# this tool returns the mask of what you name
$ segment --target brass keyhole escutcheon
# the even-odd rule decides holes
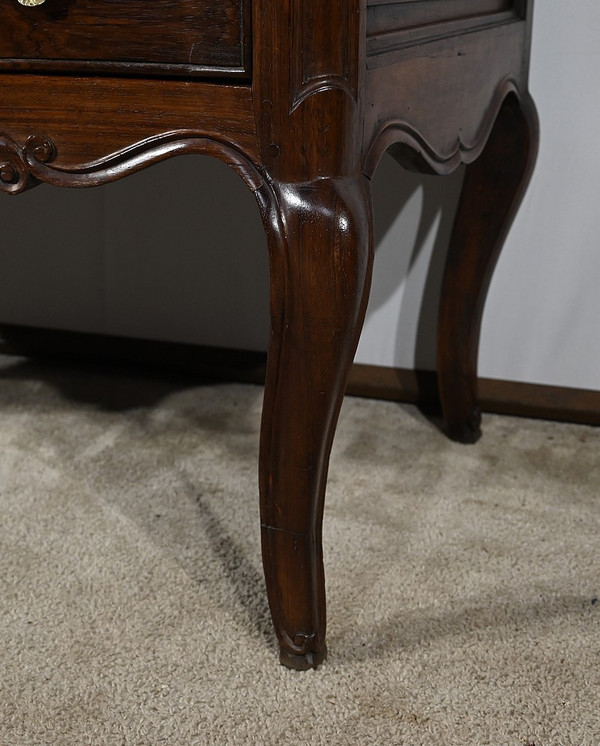
[[[43,4],[46,0],[18,0],[18,2],[22,5],[31,7],[36,6]]]

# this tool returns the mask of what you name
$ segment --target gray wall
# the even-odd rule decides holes
[[[56,190],[45,186],[19,197],[0,201],[3,239],[0,280],[0,319],[9,322],[252,349],[265,348],[268,318],[266,246],[254,200],[239,179],[222,164],[197,156],[164,163],[109,187],[85,191]],[[480,354],[480,375],[501,379],[600,389],[600,212],[596,206],[600,192],[600,148],[596,134],[600,115],[600,46],[597,41],[600,7],[595,0],[580,0],[575,4],[547,0],[536,4],[531,82],[542,125],[541,152],[533,182],[499,261],[484,314]],[[407,174],[386,156],[374,180],[377,250],[372,296],[356,360],[378,365],[433,367],[436,293],[462,173],[443,178]]]

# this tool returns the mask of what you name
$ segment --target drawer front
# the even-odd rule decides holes
[[[46,71],[114,72],[126,74],[140,74],[248,77],[250,66],[250,0],[48,0],[35,7],[25,7],[16,0],[0,0],[0,68]]]

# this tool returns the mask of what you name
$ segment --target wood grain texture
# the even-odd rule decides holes
[[[477,394],[477,351],[485,297],[500,250],[529,182],[537,155],[539,136],[539,125],[534,105],[527,95],[520,101],[513,94],[505,99],[481,157],[467,167],[447,256],[440,301],[438,324],[438,374],[440,394],[447,432],[452,439],[462,442],[474,442],[481,436],[480,423],[481,418]]]
[[[185,153],[204,153],[220,158],[236,169],[255,194],[268,237],[270,262],[271,330],[261,439],[260,492],[264,564],[269,602],[284,664],[297,668],[315,667],[324,657],[326,619],[321,527],[328,463],[337,418],[365,310],[372,262],[372,222],[369,181],[383,152],[389,147],[404,166],[444,174],[467,162],[473,176],[463,194],[442,303],[452,342],[441,343],[440,385],[448,429],[454,434],[473,427],[480,314],[491,272],[532,163],[536,128],[527,126],[527,83],[532,4],[523,0],[372,0],[277,0],[185,0],[150,3],[139,0],[49,0],[38,8],[20,8],[14,0],[0,0],[0,191],[14,194],[41,182],[78,187],[105,184],[164,159]],[[500,174],[500,196],[492,189],[489,169]]]
[[[371,275],[373,247],[370,186],[364,176],[358,179],[325,179],[303,184],[279,184],[266,198],[263,212],[270,244],[271,306],[271,331],[261,433],[260,475],[262,547],[269,602],[281,648],[282,663],[300,670],[318,665],[326,655],[325,585],[322,554],[322,520],[329,458],[337,420],[364,317]]]
[[[528,40],[526,24],[520,23],[468,34],[464,37],[451,37],[426,45],[426,51],[392,65],[370,70],[368,92],[370,103],[366,111],[365,129],[367,141],[366,172],[372,174],[383,152],[392,145],[396,145],[395,153],[405,167],[442,174],[452,172],[459,164],[474,161],[481,153],[503,100],[511,91],[526,90],[528,68],[521,53]],[[430,91],[430,98],[423,99],[420,94],[422,90]],[[496,44],[489,45],[491,36]]]
[[[364,79],[365,21],[364,0],[350,0],[321,4],[314,0],[287,0],[274,4],[259,2],[254,5],[255,28],[254,69],[254,104],[263,165],[275,179],[284,182],[309,182],[321,177],[342,176],[357,177],[360,169],[361,148],[359,91]]]
[[[526,6],[519,0],[444,0],[422,0],[395,2],[391,0],[384,0],[379,2],[370,2],[367,12],[367,52],[369,66],[375,67],[390,63],[411,55],[411,48],[476,31],[523,20]]]
[[[181,75],[204,75],[208,74],[248,76],[250,65],[250,0],[162,0],[158,3],[141,0],[51,0],[35,8],[23,7],[14,0],[0,0],[0,69],[18,66],[22,69],[37,70],[49,69],[132,74],[140,73],[161,75],[166,71]]]
[[[53,145],[53,156],[42,164],[31,156],[23,156],[32,176],[61,186],[91,186],[112,181],[140,168],[181,152],[181,148],[162,149],[161,145],[171,142],[196,140],[196,147],[187,150],[215,155],[221,143],[225,161],[230,163],[242,160],[257,164],[258,158],[250,87],[238,85],[220,88],[201,82],[109,78],[105,77],[55,77],[12,74],[0,76],[0,122],[9,122],[13,147],[23,152],[32,137],[46,139]]]

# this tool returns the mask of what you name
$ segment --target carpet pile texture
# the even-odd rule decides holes
[[[194,746],[214,745],[417,746],[599,746],[600,730],[600,430],[588,427],[492,416],[484,417],[484,437],[475,447],[452,444],[411,406],[346,398],[331,462],[324,530],[328,599],[328,661],[317,671],[298,673],[280,667],[269,619],[260,561],[257,479],[258,433],[263,389],[247,385],[181,383],[124,374],[36,364],[4,356],[0,360],[0,742],[4,746]]]

